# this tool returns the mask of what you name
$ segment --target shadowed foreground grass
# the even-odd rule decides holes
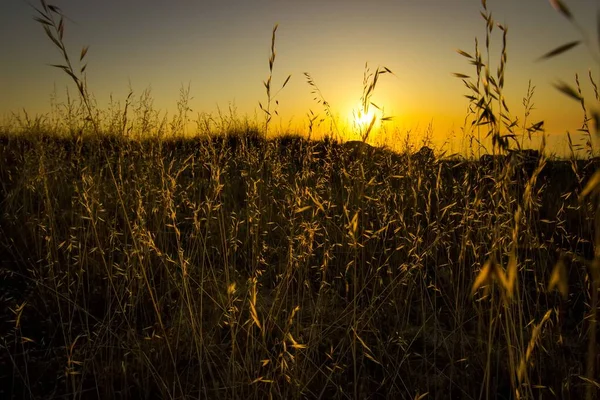
[[[538,161],[530,167],[515,162],[497,167],[473,161],[442,160],[372,149],[366,155],[332,141],[310,141],[291,136],[267,141],[252,133],[187,140],[133,140],[107,136],[73,140],[38,133],[0,138],[0,245],[2,261],[1,390],[4,396],[32,398],[415,398],[426,393],[432,398],[513,398],[516,389],[524,397],[582,398],[584,385],[590,288],[583,259],[593,258],[593,202],[576,199],[595,166],[592,161]],[[557,262],[569,284],[565,298],[547,288]],[[518,271],[512,295],[497,282],[513,259]],[[496,272],[472,295],[473,281],[490,259]]]
[[[362,142],[312,141],[289,135],[266,141],[278,102],[272,88],[276,25],[273,30],[264,111],[265,124],[259,131],[233,118],[200,119],[197,139],[172,139],[189,123],[186,90],[171,123],[154,111],[148,93],[106,112],[100,111],[86,86],[85,65],[75,69],[63,42],[64,26],[61,9],[42,1],[36,18],[65,61],[55,66],[71,77],[80,99],[56,107],[51,117],[17,117],[19,128],[2,128],[0,135],[0,334],[0,395],[4,398],[166,398],[170,399],[357,398],[498,398],[594,398],[598,389],[597,318],[600,254],[600,210],[597,199],[600,178],[597,159],[557,161],[535,151],[520,150],[526,137],[543,131],[543,121],[531,123],[533,86],[528,88],[523,122],[510,115],[503,96],[507,27],[495,23],[483,0],[481,15],[487,23],[483,56],[475,40],[475,53],[459,52],[475,69],[475,77],[455,72],[470,91],[465,137],[472,154],[483,148],[483,138],[492,142],[491,152],[477,161],[439,159],[430,148],[399,154],[366,145],[376,118],[359,131]],[[590,121],[600,119],[595,111],[588,113],[577,76],[576,89],[562,83],[556,87],[582,104],[587,153],[593,155]],[[383,66],[365,73],[362,112],[368,111],[379,75],[393,72]],[[498,68],[486,64],[494,25],[504,36]],[[307,72],[307,82],[335,128],[329,104]],[[574,41],[547,53],[543,58],[558,56],[578,44]],[[560,0],[550,2],[570,21],[573,17]],[[310,110],[308,138],[319,117]],[[86,46],[78,57],[84,63]]]

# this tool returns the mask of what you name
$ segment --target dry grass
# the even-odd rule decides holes
[[[598,385],[596,365],[599,239],[596,159],[553,161],[540,153],[518,151],[525,135],[541,130],[542,123],[518,123],[506,107],[502,93],[507,48],[503,46],[496,77],[476,44],[475,56],[461,52],[475,66],[476,78],[457,73],[470,90],[471,111],[465,133],[478,154],[485,135],[492,139],[492,156],[486,161],[434,157],[431,149],[401,154],[367,145],[368,126],[361,142],[341,144],[329,137],[319,142],[291,135],[266,140],[274,97],[271,93],[276,27],[272,39],[264,126],[241,121],[235,115],[203,116],[197,137],[182,138],[188,93],[183,89],[178,114],[170,123],[159,117],[146,93],[106,112],[98,111],[85,87],[84,69],[73,69],[62,44],[64,29],[60,11],[42,1],[39,21],[67,61],[61,68],[74,79],[80,96],[48,118],[24,116],[0,135],[0,233],[2,325],[0,395],[18,398],[409,398],[594,398]],[[365,108],[368,103],[382,68],[365,75]],[[483,1],[487,56],[494,22]],[[330,119],[331,109],[310,77],[306,76]],[[528,118],[533,90],[529,88],[524,113]],[[500,27],[506,45],[506,27]]]

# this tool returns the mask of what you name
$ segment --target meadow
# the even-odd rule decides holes
[[[316,141],[305,133],[268,137],[273,103],[271,88],[276,27],[273,32],[269,77],[265,83],[264,122],[250,122],[231,115],[203,119],[195,136],[181,134],[186,115],[185,101],[171,121],[160,119],[147,97],[128,98],[123,107],[98,111],[85,84],[84,71],[73,68],[62,41],[64,29],[60,10],[41,1],[39,21],[66,61],[60,68],[71,77],[80,95],[49,116],[21,115],[0,131],[0,313],[0,397],[5,398],[154,398],[439,399],[596,398],[600,386],[597,318],[599,278],[600,213],[597,195],[600,161],[592,156],[593,112],[584,118],[581,129],[589,135],[589,158],[576,157],[574,143],[570,159],[549,158],[543,148],[529,152],[519,148],[523,136],[542,132],[542,124],[513,121],[502,100],[504,48],[497,75],[492,76],[480,52],[460,52],[474,66],[476,77],[457,74],[472,91],[472,155],[448,155],[424,146],[419,150],[407,145],[403,152],[366,145],[373,124],[363,127],[363,142],[343,143],[332,135]],[[364,103],[367,108],[379,75],[392,72],[382,67],[365,79]],[[476,129],[483,129],[493,145],[489,156],[478,158]],[[586,105],[579,90],[565,84],[558,89]],[[481,9],[487,26],[496,26],[484,1]],[[563,45],[546,57],[562,56],[570,47]],[[563,16],[571,18],[566,6],[556,1]]]

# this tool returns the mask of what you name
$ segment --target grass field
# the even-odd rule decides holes
[[[480,51],[463,56],[476,61],[477,81],[459,75],[473,86],[473,126],[485,127],[496,155],[477,159],[468,155],[445,157],[428,149],[400,151],[291,134],[267,139],[272,98],[268,84],[264,125],[225,119],[192,137],[177,136],[184,118],[181,113],[170,122],[161,121],[144,101],[102,116],[94,107],[81,76],[65,62],[81,96],[53,118],[23,116],[0,131],[0,338],[0,398],[130,398],[207,399],[320,398],[423,399],[596,398],[600,386],[597,318],[599,274],[598,158],[578,159],[553,159],[540,152],[518,150],[519,139],[509,135],[510,119],[502,107],[502,84],[484,85]],[[60,14],[42,2],[43,23],[61,48]],[[364,87],[366,102],[375,87],[376,79]],[[524,135],[541,129],[541,125],[522,126]],[[590,120],[582,125],[591,138]],[[491,20],[484,2],[484,18]],[[361,135],[368,139],[368,125]]]

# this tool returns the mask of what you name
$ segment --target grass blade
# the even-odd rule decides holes
[[[89,47],[90,46],[84,46],[81,51],[80,56],[80,61],[82,61],[86,55],[88,51]]]
[[[291,74],[290,74],[285,81],[282,86],[282,90],[285,87],[291,78]]]
[[[577,101],[581,101],[581,97],[577,91],[569,85],[564,82],[560,81],[559,82],[554,84],[553,86],[558,90]]]
[[[561,0],[549,0],[552,7],[560,13],[565,17],[570,20],[574,20],[571,12]]]
[[[462,79],[470,79],[470,77],[471,76],[460,73],[452,73],[454,77],[456,77]]]
[[[457,49],[456,52],[464,57],[471,59],[473,59],[473,57],[468,53],[460,49]]]
[[[62,10],[58,7],[54,5],[48,5],[48,9],[49,9],[53,12],[60,15],[61,13],[62,15]]]
[[[34,20],[46,26],[52,26],[52,22],[44,18],[35,17]]]
[[[562,45],[552,50],[540,57],[537,61],[545,60],[556,56],[566,52],[566,51],[570,50],[575,47],[581,43],[581,41],[577,40],[579,41],[573,41]]]
[[[593,192],[597,190],[597,189],[600,185],[600,171],[596,171],[593,175],[589,180],[580,195],[582,199],[584,198]]]

